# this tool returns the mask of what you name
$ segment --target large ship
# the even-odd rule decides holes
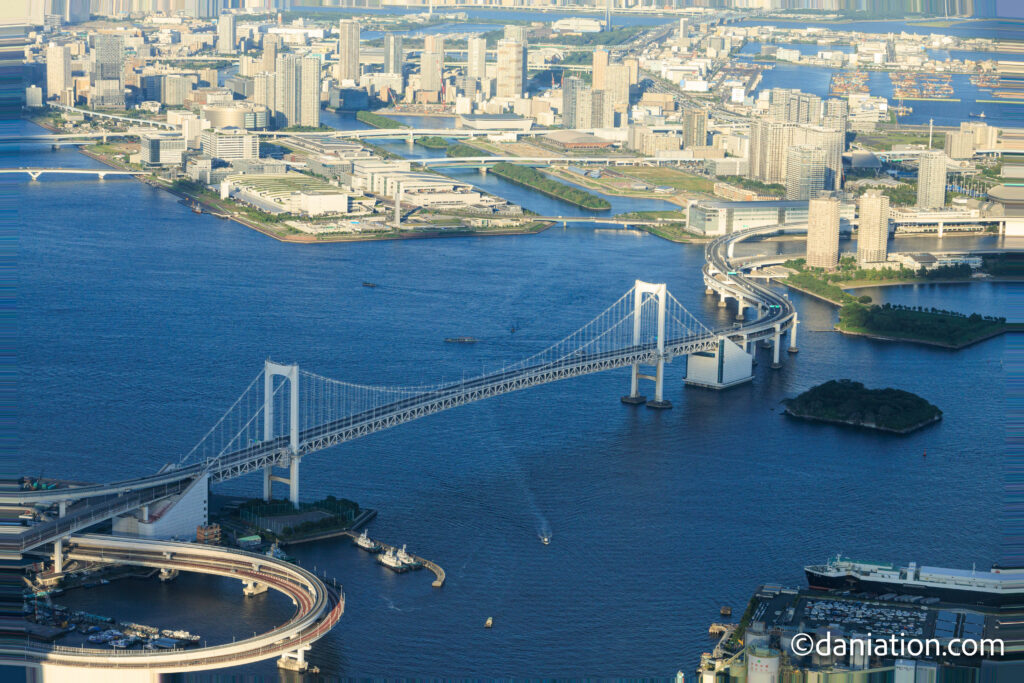
[[[912,563],[905,567],[898,567],[890,563],[858,562],[837,555],[824,564],[805,566],[805,573],[811,589],[847,591],[932,597],[952,603],[1006,607],[1024,605],[1024,569],[1006,569],[995,567],[988,571],[952,569],[919,565]]]

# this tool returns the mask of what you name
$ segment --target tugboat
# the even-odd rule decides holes
[[[354,542],[357,546],[369,552],[374,553],[379,553],[382,549],[380,544],[368,537],[367,530],[364,529],[362,533],[357,537],[355,537]]]
[[[406,568],[413,569],[420,568],[421,564],[417,559],[406,551],[406,545],[403,545],[401,549],[397,552],[396,556],[399,561],[406,565]]]
[[[389,548],[379,555],[377,559],[380,564],[398,573],[406,572],[409,568],[405,563],[398,559],[398,556],[394,547]]]
[[[973,113],[968,114],[972,118],[978,118],[982,119],[986,118],[986,115],[984,111],[981,112],[977,114]]]

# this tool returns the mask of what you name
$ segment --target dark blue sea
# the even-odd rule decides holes
[[[343,496],[380,511],[370,533],[443,565],[449,581],[435,590],[426,574],[395,576],[343,540],[298,546],[292,550],[302,564],[335,577],[345,586],[348,607],[339,625],[308,656],[325,674],[353,676],[666,676],[693,671],[722,604],[740,611],[761,582],[803,585],[802,567],[836,553],[958,567],[983,566],[997,559],[1004,428],[1004,339],[997,338],[958,352],[848,338],[833,333],[834,309],[791,293],[802,318],[798,353],[773,372],[762,349],[754,382],[723,393],[683,388],[678,364],[667,366],[669,412],[624,406],[629,374],[618,371],[564,381],[445,412],[310,456],[302,462],[302,497]],[[25,474],[103,481],[150,473],[190,449],[271,357],[334,378],[381,385],[425,384],[528,355],[578,328],[629,289],[635,279],[664,282],[678,299],[709,326],[729,324],[734,313],[704,295],[699,275],[703,246],[673,244],[643,233],[581,226],[522,236],[302,245],[280,243],[232,222],[193,213],[174,197],[136,180],[0,177],[0,188],[17,199],[17,469]],[[291,605],[273,594],[244,599],[237,581],[185,575],[172,584],[130,580],[61,596],[64,604],[129,620],[189,629],[211,643],[243,637],[289,617]],[[780,401],[825,380],[845,377],[917,392],[946,412],[941,424],[902,438],[791,420],[781,414]],[[1006,311],[1022,285],[972,284],[879,289],[875,298],[990,313]],[[69,148],[24,147],[0,150],[0,165],[90,167],[97,164]],[[253,496],[261,483],[255,475],[224,484],[217,493]],[[1012,246],[990,237],[945,238],[943,248]],[[800,249],[797,241],[746,245],[750,254]],[[238,673],[278,676],[273,661],[239,668]],[[489,190],[534,205],[517,187],[494,183]],[[897,241],[906,251],[936,246],[931,237]],[[480,338],[475,346],[444,344],[445,336]],[[554,533],[550,546],[538,542],[537,529],[546,523]],[[0,135],[30,128],[27,123],[3,123]]]

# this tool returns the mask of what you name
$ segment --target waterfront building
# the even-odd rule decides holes
[[[942,208],[945,204],[945,200],[947,169],[947,158],[944,152],[937,150],[932,150],[919,156],[917,199],[916,207],[924,209]]]
[[[868,190],[859,199],[857,204],[858,220],[857,253],[858,265],[863,266],[870,264],[885,262],[887,258],[887,244],[889,232],[889,197],[885,196],[880,190]]]
[[[349,195],[343,190],[322,180],[297,172],[287,172],[278,174],[230,174],[221,182],[221,197],[229,196],[272,214],[291,213],[314,216],[329,214],[346,214],[349,209]]]
[[[360,65],[360,27],[357,21],[351,20],[340,20],[339,25],[338,54],[338,62],[336,66],[335,77],[339,82],[348,81],[358,82],[361,74]],[[387,51],[385,51],[385,60],[387,57]]]
[[[217,51],[221,54],[233,54],[237,51],[236,38],[236,18],[234,14],[226,13],[219,17],[217,25]]]
[[[91,106],[99,108],[125,108],[123,69],[124,57],[124,40],[122,36],[111,34],[99,34],[95,36],[89,98]]]
[[[697,234],[708,236],[722,235],[749,228],[788,224],[799,225],[809,223],[809,201],[769,200],[737,201],[703,200],[692,203],[688,211],[688,229]],[[839,218],[848,222],[854,218],[854,205],[847,203],[839,203]]]
[[[229,161],[259,158],[259,138],[255,135],[246,133],[244,129],[232,127],[218,130],[206,130],[201,133],[201,149],[203,154],[212,158]]]
[[[394,74],[401,75],[403,71],[403,60],[402,35],[390,32],[385,34],[384,45],[384,72],[388,74]]]
[[[420,77],[420,86],[423,91],[436,92],[441,90],[442,84],[444,56],[443,37],[436,35],[427,35],[424,39],[424,47],[421,54]]]
[[[64,91],[72,86],[71,69],[71,57],[70,48],[65,45],[57,45],[52,43],[47,47],[46,56],[46,99],[61,96]]]
[[[806,262],[808,266],[833,270],[838,266],[839,248],[840,202],[835,196],[826,196],[809,200]]]
[[[291,54],[279,55],[275,81],[275,125],[280,128],[297,125],[317,127],[319,123],[321,81],[320,80],[320,59],[312,55],[301,57]]]
[[[807,145],[796,145],[788,149],[786,167],[786,200],[808,200],[818,197],[824,189],[825,183],[825,155],[822,149]]]
[[[301,61],[299,86],[300,94],[299,125],[311,127],[319,127],[320,123],[321,64],[320,58],[313,55],[306,55]]]
[[[181,164],[183,154],[188,146],[182,134],[161,132],[148,132],[140,135],[140,159],[142,164],[148,166]]]
[[[506,40],[499,40],[497,46],[497,68],[496,91],[497,97],[510,98],[519,98],[523,96],[526,79],[526,48],[524,44],[516,41]]]

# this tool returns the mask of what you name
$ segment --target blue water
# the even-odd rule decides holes
[[[842,22],[821,22],[789,21],[773,19],[754,18],[735,22],[740,25],[773,25],[789,28],[804,28],[809,27],[824,28],[836,31],[853,31],[867,33],[905,33],[924,35],[934,34],[956,36],[964,38],[987,38],[999,40],[1021,40],[1024,33],[1024,25],[1019,21],[992,19],[988,20],[964,21],[949,27],[938,28],[916,25],[910,22],[899,20],[860,21]]]
[[[763,350],[753,383],[722,393],[683,389],[679,362],[667,367],[667,397],[676,407],[664,413],[621,405],[629,373],[616,371],[548,385],[452,410],[310,456],[302,462],[302,497],[344,496],[381,511],[370,532],[442,564],[449,576],[444,589],[432,589],[427,574],[394,576],[342,541],[295,547],[300,563],[337,577],[345,586],[348,607],[339,625],[308,656],[325,674],[349,676],[667,676],[693,670],[721,604],[740,609],[763,581],[802,585],[802,566],[835,553],[966,567],[996,560],[1004,419],[1002,338],[957,352],[844,338],[831,332],[835,309],[791,293],[802,318],[798,353],[773,372]],[[6,175],[0,184],[18,197],[17,340],[18,437],[15,466],[23,472],[101,481],[151,472],[189,449],[257,373],[267,356],[332,377],[377,384],[425,384],[536,351],[591,319],[640,278],[661,283],[709,326],[729,324],[733,313],[704,295],[699,273],[704,247],[669,243],[643,233],[576,227],[533,235],[304,246],[280,243],[231,222],[193,213],[168,194],[131,180],[28,180]],[[287,618],[290,609],[271,594],[244,605],[237,581],[188,576],[178,583],[124,582],[60,597],[64,604],[199,632],[211,644]],[[791,421],[779,414],[779,400],[836,376],[915,391],[945,410],[943,423],[904,438]],[[922,302],[969,311],[1002,304],[1021,284],[914,289]],[[0,166],[96,166],[72,149],[25,148],[0,151]],[[252,476],[217,487],[219,492],[254,496],[261,482]],[[276,677],[272,661],[240,668],[233,673]],[[453,334],[479,337],[473,346],[444,344]],[[543,522],[554,532],[549,547],[536,540]],[[0,135],[28,125],[4,123]],[[748,247],[769,251],[779,242]]]

